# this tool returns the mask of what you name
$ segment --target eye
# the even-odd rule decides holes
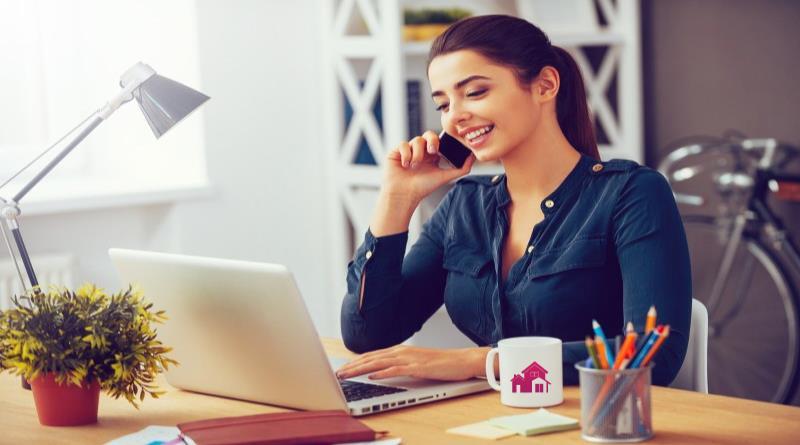
[[[475,97],[481,95],[487,91],[486,89],[482,89],[484,90],[479,90],[467,94],[468,97]]]
[[[478,90],[467,94],[468,97],[475,97],[479,96],[483,94],[488,90],[486,89],[481,89],[483,90]],[[448,106],[446,103],[441,105],[436,108],[436,111],[440,111]]]

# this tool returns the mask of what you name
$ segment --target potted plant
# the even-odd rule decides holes
[[[153,383],[156,376],[177,362],[166,356],[170,349],[157,340],[153,324],[165,322],[166,318],[164,311],[152,311],[152,303],[146,303],[140,291],[130,288],[110,296],[92,284],[86,284],[74,292],[64,288],[51,288],[48,293],[36,289],[28,295],[13,298],[14,307],[0,313],[0,372],[7,370],[14,374],[21,375],[30,382],[40,423],[44,425],[60,426],[89,424],[97,421],[99,394],[101,389],[114,398],[124,397],[138,410],[137,400],[142,402],[147,394],[156,399],[161,393]]]
[[[404,9],[404,18],[403,37],[405,41],[420,41],[431,40],[446,29],[451,24],[461,19],[473,15],[470,11],[460,8],[448,8],[440,9],[425,8],[417,10]]]

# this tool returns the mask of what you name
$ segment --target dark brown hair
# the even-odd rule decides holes
[[[543,67],[550,66],[556,69],[560,76],[560,86],[556,100],[557,121],[568,142],[581,152],[595,159],[600,160],[592,123],[589,116],[582,76],[573,58],[562,48],[552,45],[549,39],[543,31],[528,21],[510,15],[482,15],[463,19],[454,23],[435,39],[430,50],[427,63],[428,68],[435,57],[461,50],[472,50],[500,65],[507,66],[514,71],[518,82],[523,89],[528,90],[530,84],[538,75]]]

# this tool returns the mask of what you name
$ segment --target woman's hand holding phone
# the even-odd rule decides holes
[[[439,151],[441,140],[435,132],[429,130],[421,135],[400,144],[389,152],[386,159],[385,177],[383,187],[390,193],[408,196],[414,201],[419,202],[439,187],[459,177],[468,174],[474,162],[474,157],[470,154],[461,167],[448,169],[439,167],[440,155]]]
[[[383,236],[407,231],[411,216],[418,205],[424,198],[443,185],[469,173],[475,160],[471,153],[460,168],[439,168],[440,137],[435,132],[428,130],[420,136],[415,137],[407,142],[403,142],[389,151],[385,160],[384,177],[380,195],[370,227],[371,232],[376,236]]]

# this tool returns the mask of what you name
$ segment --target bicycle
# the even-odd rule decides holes
[[[781,173],[781,169],[800,153],[798,148],[770,139],[749,139],[727,136],[722,138],[707,137],[686,139],[663,160],[658,169],[669,181],[680,208],[689,245],[692,265],[693,296],[705,304],[709,313],[708,367],[709,392],[779,403],[790,403],[798,383],[798,294],[789,270],[800,276],[800,251],[767,198],[772,193],[787,200],[800,202],[800,175]],[[687,186],[696,191],[700,187],[712,187],[710,192],[695,194],[675,191]],[[711,212],[697,212],[702,208]]]

